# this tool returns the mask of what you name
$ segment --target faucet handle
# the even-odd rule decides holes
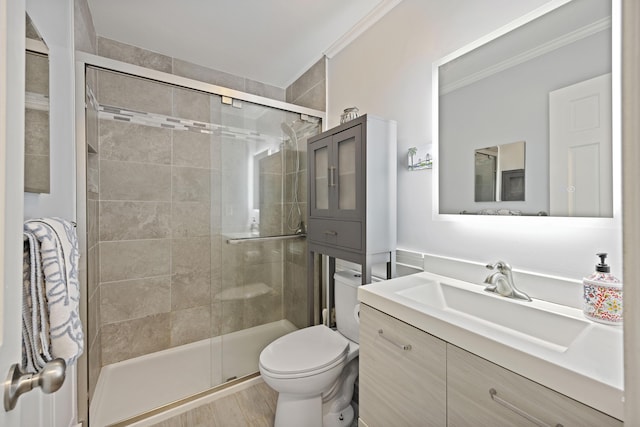
[[[500,260],[493,264],[487,264],[485,267],[490,270],[497,269],[501,272],[507,271],[511,271],[511,266],[507,263],[503,261]]]

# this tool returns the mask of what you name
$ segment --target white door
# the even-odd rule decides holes
[[[23,144],[15,142],[24,140],[24,30],[25,15],[24,0],[0,0],[0,380],[3,386],[11,365],[20,361],[21,353],[20,339],[21,321],[20,309],[21,303],[21,243],[23,208]],[[0,426],[12,427],[21,425],[21,410],[6,412],[0,406]],[[4,397],[4,386],[0,392]]]
[[[550,212],[552,216],[611,217],[613,213],[612,188],[612,163],[611,144],[612,140],[611,115],[611,74],[607,74],[551,92],[549,96],[550,140]]]

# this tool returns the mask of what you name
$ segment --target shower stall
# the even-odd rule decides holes
[[[79,138],[78,172],[87,178],[79,186],[79,213],[86,212],[86,222],[78,221],[86,263],[86,285],[89,417],[92,426],[111,425],[208,392],[230,381],[256,375],[260,350],[275,338],[314,322],[314,289],[307,289],[305,228],[306,204],[306,139],[320,132],[324,113],[317,111],[103,58],[85,55],[78,64],[80,102],[85,108],[76,116],[83,138]]]

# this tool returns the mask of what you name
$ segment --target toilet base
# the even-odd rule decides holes
[[[333,413],[328,413],[324,415],[323,420],[323,427],[350,427],[353,423],[355,416],[355,412],[351,404],[339,412]]]
[[[322,427],[322,398],[320,395],[307,398],[302,398],[297,395],[292,395],[283,393],[279,393],[277,401],[277,407],[275,417],[274,427],[298,427],[302,426],[309,427]]]

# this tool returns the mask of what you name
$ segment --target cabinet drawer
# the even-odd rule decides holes
[[[446,343],[439,339],[394,318],[362,304],[360,312],[360,341],[359,414],[361,418],[369,427],[432,426],[446,426]],[[403,349],[398,345],[411,345],[410,349]]]
[[[318,219],[310,218],[308,226],[308,238],[314,241],[338,246],[355,250],[362,250],[362,231],[361,229],[362,223],[358,221],[348,221],[340,220]]]
[[[448,426],[525,426],[544,425],[555,426],[559,424],[565,427],[576,426],[582,427],[593,426],[622,426],[622,422],[605,414],[521,376],[448,343],[447,348],[447,368],[448,388],[447,392],[448,412]],[[539,420],[537,425],[535,421],[527,420],[527,416]],[[490,390],[494,390],[496,394],[492,397]]]

